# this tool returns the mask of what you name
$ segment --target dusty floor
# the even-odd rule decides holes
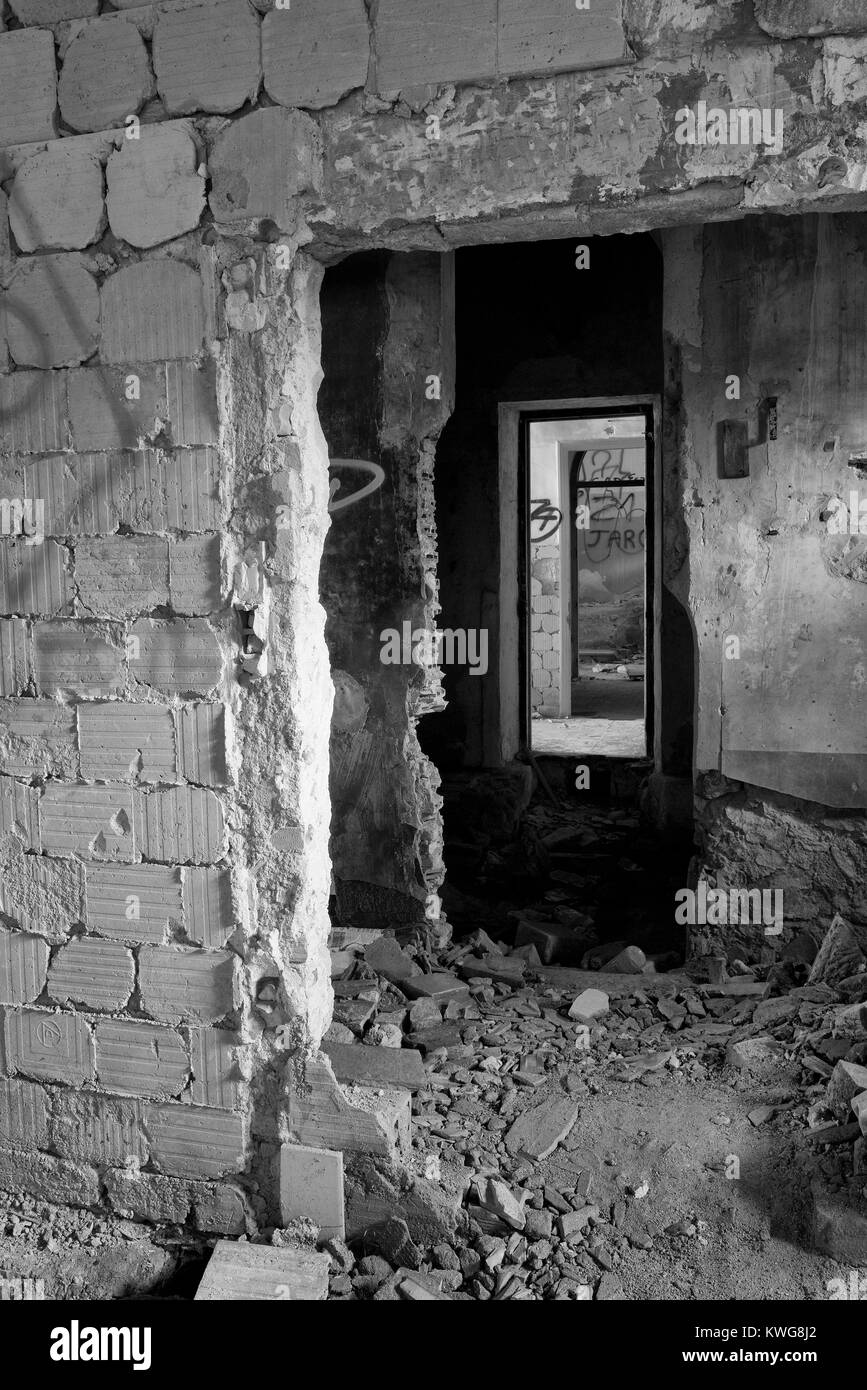
[[[331,1042],[365,1045],[383,1040],[373,1030],[385,1022],[398,1026],[397,1042],[422,1053],[428,1084],[414,1096],[411,1170],[454,1196],[438,1238],[391,1250],[375,1236],[335,1248],[331,1297],[344,1299],[451,1298],[466,1299],[821,1300],[866,1259],[838,1261],[816,1251],[813,1236],[814,1185],[859,1211],[857,1232],[867,1232],[867,1166],[843,1114],[828,1110],[826,1086],[839,1058],[867,1064],[867,1009],[852,1020],[853,1001],[867,997],[867,972],[833,984],[810,984],[805,962],[770,982],[744,967],[719,985],[684,967],[665,907],[686,867],[676,853],[665,856],[628,807],[566,804],[533,804],[513,846],[496,845],[477,823],[475,845],[457,842],[465,863],[448,895],[455,937],[437,949],[414,938],[390,945],[398,970],[378,967],[369,934],[348,967],[344,931]],[[104,1217],[27,1198],[0,1199],[0,1278],[42,1279],[48,1299],[192,1298],[214,1240],[172,1228]],[[414,997],[412,982],[398,977],[407,964],[451,976],[453,996],[439,1003]],[[623,974],[605,968],[617,940],[641,945],[655,969]],[[732,1046],[758,1038],[769,1040],[775,1055],[757,1070],[732,1065]],[[569,1015],[574,1000],[586,987],[604,991],[608,1007],[589,1023]],[[376,1014],[358,1024],[359,984],[376,999]],[[545,931],[553,931],[561,963],[541,964]],[[522,932],[542,931],[537,944],[519,943]]]

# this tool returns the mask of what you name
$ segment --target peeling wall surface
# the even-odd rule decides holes
[[[688,602],[696,630],[699,676],[695,772],[718,774],[703,809],[708,867],[721,874],[753,882],[758,861],[763,884],[785,885],[787,918],[794,924],[840,909],[862,923],[867,912],[864,872],[867,825],[857,810],[867,805],[864,697],[867,620],[863,535],[828,531],[829,504],[858,486],[864,452],[864,415],[860,384],[864,376],[863,289],[860,282],[867,232],[861,216],[845,215],[753,220],[666,235],[666,263],[677,267],[677,287],[667,302],[667,329],[680,348],[682,394],[677,469],[690,556],[670,583]],[[719,431],[729,422],[742,425],[745,446],[740,476],[720,477],[724,450]],[[762,402],[776,399],[776,436],[773,440]]]
[[[846,280],[846,265],[864,262],[859,212],[867,205],[867,14],[859,0],[601,0],[589,12],[497,0],[291,0],[172,0],[107,8],[97,0],[7,0],[0,28],[0,494],[32,509],[0,535],[0,1153],[25,1154],[28,1192],[233,1233],[274,1220],[278,1161],[286,1141],[394,1155],[406,1143],[408,1108],[375,1120],[345,1100],[317,1047],[329,1023],[329,834],[340,903],[354,922],[387,909],[435,917],[441,873],[437,774],[420,752],[414,720],[440,703],[437,671],[383,666],[373,648],[383,627],[437,620],[432,458],[451,401],[442,320],[444,253],[455,247],[666,228],[665,498],[674,521],[664,580],[696,623],[699,693],[696,757],[707,869],[736,870],[749,856],[864,921],[863,544],[820,536],[819,510],[850,481],[848,451],[862,448],[863,307]],[[376,411],[335,417],[328,445],[318,414],[322,266],[362,250],[381,254],[381,277],[366,352]],[[366,514],[335,513],[325,568],[335,675],[332,682],[318,579],[329,523],[328,451],[376,447],[389,480]],[[778,144],[680,144],[677,113],[698,104],[781,113]],[[753,418],[757,397],[778,397],[782,433],[739,480],[715,476],[719,423]],[[741,375],[740,412],[714,382],[730,371]],[[495,570],[489,548],[474,561],[480,594]],[[479,718],[468,718],[467,761],[480,761]],[[724,667],[720,640],[740,635],[741,659]],[[389,756],[371,771],[370,738],[384,732]],[[785,828],[781,865],[759,826]],[[445,383],[435,407],[424,394],[430,373]],[[761,662],[781,673],[772,690],[761,683]],[[834,656],[844,672],[831,688],[823,673]],[[798,223],[755,215],[809,213]]]
[[[416,719],[444,706],[435,650],[425,651],[425,635],[433,633],[438,611],[437,544],[433,489],[434,453],[438,434],[453,405],[453,316],[451,257],[378,253],[353,258],[327,273],[322,299],[324,380],[318,404],[332,459],[371,461],[384,471],[381,484],[369,498],[353,503],[368,474],[336,466],[333,522],[322,567],[322,598],[329,616],[327,635],[337,689],[331,759],[332,849],[338,920],[346,925],[410,924],[440,915],[437,891],[443,879],[437,771],[418,746]]]

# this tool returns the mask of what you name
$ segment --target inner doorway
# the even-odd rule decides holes
[[[652,747],[652,571],[653,535],[652,474],[654,423],[651,401],[612,399],[577,403],[575,411],[544,414],[528,411],[522,415],[521,495],[523,503],[520,589],[525,651],[522,664],[526,737],[534,752],[548,756],[643,759]]]

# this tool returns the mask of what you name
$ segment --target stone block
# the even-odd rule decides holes
[[[588,8],[579,9],[560,0],[535,0],[530,7],[522,0],[498,0],[497,67],[501,77],[603,68],[633,60],[627,45],[621,15],[621,0],[593,0]]]
[[[189,786],[181,786],[136,793],[135,804],[137,842],[143,856],[149,860],[197,865],[214,863],[223,857],[226,849],[224,812],[219,797],[211,791]]]
[[[4,1019],[7,1066],[11,1071],[75,1086],[93,1080],[93,1040],[86,1020],[81,1014],[67,1012],[22,1009],[6,1011]]]
[[[69,784],[48,784],[44,789],[40,805],[40,817],[43,848],[50,853],[76,855],[80,857],[131,862],[136,856],[132,790],[128,788]]]
[[[219,442],[219,423],[217,401],[215,363],[209,359],[200,366],[185,362],[169,362],[166,367],[167,410],[172,442],[176,446],[185,446],[215,444]]]
[[[298,1248],[278,1247],[222,1240],[217,1243],[195,1297],[195,1301],[318,1301],[327,1299],[330,1262],[329,1255]]]
[[[10,836],[16,838],[24,848],[38,851],[41,847],[38,806],[39,793],[37,789],[7,776],[0,776],[0,837]]]
[[[225,708],[220,704],[194,703],[175,711],[179,772],[188,781],[207,786],[225,786],[228,779],[226,756]],[[0,736],[2,736],[2,706],[0,706]]]
[[[0,1148],[10,1148],[30,1151],[46,1147],[48,1142],[48,1112],[45,1091],[39,1086],[29,1082],[0,1077]]]
[[[87,1092],[75,1092],[63,1089],[53,1092],[50,1128],[51,1146],[59,1155],[73,1160],[97,1165],[116,1164],[123,1165],[134,1159],[141,1163],[148,1161],[149,1153],[142,1126],[142,1109],[139,1102]]]
[[[270,97],[283,106],[318,108],[335,104],[345,94],[365,87],[368,73],[370,38],[366,8],[362,0],[294,0],[290,8],[273,10],[265,16],[262,27],[262,49],[265,87]]]
[[[55,135],[56,75],[53,37],[50,32],[18,30],[0,35],[0,147],[53,139]]]
[[[41,937],[24,932],[0,928],[0,1003],[13,1005],[31,1003],[36,1000],[44,988],[48,961],[48,945]]]
[[[98,1174],[94,1169],[42,1154],[0,1151],[0,1189],[19,1197],[25,1194],[59,1205],[97,1207],[100,1202],[100,1184]]]
[[[497,0],[446,0],[434,7],[425,0],[381,0],[376,10],[374,48],[377,92],[391,94],[406,89],[446,83],[462,83],[493,78],[497,70]]]
[[[39,250],[78,250],[94,243],[101,236],[105,226],[102,169],[98,159],[84,143],[73,140],[52,142],[49,147],[30,156],[18,168],[9,192],[9,219],[19,250],[24,253]]]
[[[204,304],[201,278],[197,270],[176,260],[160,259],[129,264],[103,281],[101,293],[102,336],[100,350],[101,360],[114,364],[158,361],[175,358],[194,358],[202,349],[205,332]]]
[[[192,950],[181,950],[168,947],[146,947],[139,954],[139,981],[143,1009],[155,1019],[175,1023],[184,1021],[217,1022],[232,1012],[234,1005],[233,993],[235,958],[227,953]]]
[[[107,628],[96,624],[77,622],[37,622],[33,630],[33,667],[36,686],[45,695],[88,692],[99,696],[109,696],[118,692],[124,683],[123,650],[110,639]]]
[[[197,536],[172,541],[169,548],[169,585],[170,603],[175,612],[186,615],[205,616],[219,609],[221,602],[221,589],[222,573],[220,536]]]
[[[75,735],[75,709],[54,701],[30,698],[25,700],[0,699],[0,761],[5,772],[20,777],[68,777],[77,775],[77,753]]]
[[[31,667],[28,637],[29,625],[21,619],[0,619],[0,695],[7,697],[21,695],[31,680]]]
[[[242,1043],[238,1035],[226,1029],[190,1029],[191,1068],[192,1072],[191,1097],[194,1104],[225,1110],[239,1109],[241,1073],[237,1058],[237,1050]]]
[[[243,1192],[236,1186],[228,1182],[209,1183],[193,1181],[188,1184],[193,1201],[193,1224],[197,1230],[232,1235],[246,1234],[248,1225],[248,1205]]]
[[[130,647],[129,668],[133,680],[156,688],[170,695],[189,697],[211,694],[221,679],[223,667],[222,655],[214,632],[204,619],[177,620],[173,622],[145,619],[134,624],[130,633]]]
[[[162,1171],[178,1177],[215,1178],[242,1169],[245,1159],[245,1139],[244,1124],[240,1115],[216,1110],[176,1104],[172,1105],[151,1105],[146,1108],[145,1121],[153,1163]]]
[[[83,874],[81,865],[76,860],[53,860],[44,856],[25,853],[21,842],[13,836],[6,836],[0,843],[0,910],[24,930],[55,938],[64,938],[72,927],[82,921],[84,913]]]
[[[112,1210],[125,1216],[156,1223],[185,1224],[189,1217],[191,1201],[188,1184],[162,1175],[112,1169],[105,1174],[106,1195]]]
[[[232,898],[231,875],[229,869],[184,867],[183,875],[184,928],[189,940],[212,949],[223,947],[235,928],[235,916]]]
[[[190,1061],[187,1048],[181,1036],[171,1028],[132,1019],[110,1019],[97,1022],[95,1030],[95,1057],[97,1080],[106,1090],[129,1095],[153,1098],[172,1098],[178,1096],[186,1087],[190,1072]]]
[[[67,373],[62,371],[20,370],[10,375],[0,375],[0,449],[14,455],[51,452],[67,447]]]
[[[105,366],[74,369],[68,373],[67,384],[70,423],[73,445],[77,452],[142,448],[159,432],[168,410],[165,371],[163,366],[145,365],[130,369]]]
[[[194,141],[184,129],[158,124],[141,127],[139,140],[124,139],[119,147],[109,158],[107,168],[107,209],[109,224],[113,233],[133,246],[148,248],[180,236],[197,227],[205,202],[205,181],[198,168],[199,162]]]
[[[280,1148],[279,1177],[281,1222],[286,1227],[295,1219],[310,1219],[320,1228],[320,1241],[336,1238],[343,1239],[345,1234],[343,1164],[342,1152],[285,1144]]]
[[[154,84],[144,40],[134,24],[109,20],[84,26],[74,38],[65,52],[58,87],[58,98],[63,119],[72,129],[81,132],[101,131],[124,123],[126,116],[137,113],[154,92]]]
[[[315,123],[302,112],[275,107],[261,108],[228,125],[217,137],[209,158],[211,185],[209,204],[216,221],[225,225],[268,219],[284,232],[292,230],[297,216],[295,200],[299,194],[316,189],[320,183],[322,157],[320,136]]]
[[[28,615],[61,616],[71,612],[71,597],[68,567],[68,550],[54,541],[46,541],[38,545],[30,545],[23,539],[0,538],[0,610],[7,614]]]
[[[89,929],[102,935],[132,942],[159,945],[163,944],[170,929],[180,929],[183,921],[181,890],[181,870],[174,867],[144,864],[125,867],[88,865],[85,871],[86,920]]]
[[[88,780],[101,781],[172,782],[176,780],[176,758],[173,712],[160,704],[119,702],[84,703],[77,706],[82,776]]]
[[[114,536],[80,540],[75,549],[75,581],[79,601],[88,617],[135,617],[167,604],[169,600],[168,542],[158,536]]]
[[[245,0],[210,0],[206,4],[158,12],[154,32],[153,51],[158,90],[168,112],[173,115],[197,112],[226,113],[234,111],[256,98],[261,80],[260,42],[260,21]]]
[[[14,362],[19,365],[51,368],[79,364],[94,354],[98,345],[100,308],[96,282],[79,254],[49,254],[37,257],[18,259],[5,299],[7,314],[6,334],[9,350]]]
[[[53,958],[48,974],[48,993],[58,1004],[71,1003],[107,1011],[122,1009],[127,1004],[135,983],[135,971],[132,953],[121,944],[92,937],[81,937],[60,948]]]

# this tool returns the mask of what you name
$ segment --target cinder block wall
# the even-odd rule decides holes
[[[231,124],[199,113],[234,111],[260,91],[261,19],[247,4],[174,5],[94,19],[95,3],[15,4],[22,21],[70,20],[0,36],[1,319],[0,323],[0,496],[12,504],[0,551],[0,1186],[227,1233],[273,1216],[274,1155],[286,1131],[287,1075],[315,1047],[331,1016],[327,942],[328,729],[332,694],[316,583],[327,520],[327,455],[316,415],[319,268],[299,253],[291,200],[318,180],[319,135],[309,118],[273,105]],[[11,534],[18,498],[44,534]]]
[[[0,1184],[20,1190],[228,1231],[274,1213],[273,1160],[289,1129],[285,1110],[330,1017],[327,957],[327,749],[332,696],[317,588],[328,503],[327,454],[316,414],[319,267],[302,250],[313,242],[319,258],[372,245],[440,250],[481,237],[568,236],[859,200],[867,149],[861,116],[866,25],[860,0],[724,0],[713,8],[598,0],[584,13],[565,0],[530,6],[513,0],[295,0],[285,9],[264,0],[169,0],[153,5],[95,0],[8,0],[0,18],[0,465],[6,497],[43,502],[44,536],[0,535],[0,913]],[[698,97],[786,107],[784,153],[680,150],[670,135],[677,107]]]

